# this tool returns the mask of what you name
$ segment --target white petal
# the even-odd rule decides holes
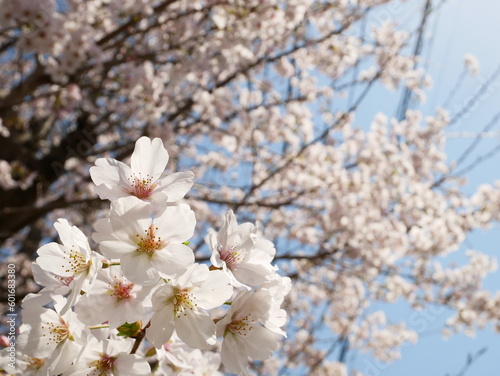
[[[145,310],[140,301],[136,299],[132,298],[131,299],[127,299],[115,304],[112,310],[110,309],[108,313],[110,328],[116,328],[125,323],[125,322],[132,323],[138,321],[143,320],[145,315]]]
[[[67,220],[63,218],[59,218],[54,224],[54,226],[57,231],[62,243],[67,246],[71,246],[72,240],[71,230],[71,226]]]
[[[111,356],[115,356],[121,353],[129,353],[132,348],[135,341],[131,338],[124,340],[113,340],[111,339],[103,341],[103,348],[102,352]]]
[[[232,312],[227,312],[225,316],[216,323],[216,336],[219,337],[223,337],[225,333],[227,325],[231,323],[232,319]]]
[[[66,297],[66,301],[60,311],[60,315],[64,315],[71,307],[73,307],[81,296],[81,292],[86,281],[83,274],[81,274],[71,282],[70,286],[71,290],[70,294]]]
[[[237,224],[235,216],[232,210],[228,210],[225,216],[225,220],[218,234],[218,244],[222,246],[226,245],[228,241],[228,235],[236,231],[237,229]]]
[[[194,309],[186,312],[185,314],[180,313],[180,317],[175,317],[175,324],[176,332],[180,339],[190,346],[194,348],[204,349],[211,345],[215,344],[216,340],[215,331],[216,333],[216,326],[210,316],[205,312],[198,309]]]
[[[232,334],[228,334],[224,339],[222,344],[221,353],[222,362],[226,369],[231,372],[240,375],[248,376],[248,357],[244,350],[243,346],[235,340],[235,338]]]
[[[168,278],[185,268],[188,267],[194,263],[194,254],[192,249],[182,244],[169,244],[168,246],[155,252],[151,258],[152,264],[157,271],[164,277]]]
[[[44,270],[55,274],[61,276],[70,276],[74,275],[74,270],[72,269],[69,257],[71,251],[68,247],[55,243],[48,243],[38,249],[37,253],[39,257],[36,260],[37,264]]]
[[[107,241],[102,241],[99,245],[99,249],[104,256],[111,259],[118,259],[126,254],[131,253],[136,251],[137,245],[132,242],[125,242],[121,240],[111,240]]]
[[[121,264],[121,267],[126,278],[130,280],[131,282],[146,286],[154,284],[160,279],[159,275],[150,257],[146,253],[134,251],[123,255],[120,260]]]
[[[164,147],[161,139],[156,138],[151,141],[148,137],[142,137],[136,142],[134,151],[131,157],[131,167],[134,173],[140,173],[144,179],[148,174],[154,183],[159,178],[164,171],[168,162],[169,158],[168,152]]]
[[[193,294],[195,294],[197,303],[201,308],[209,310],[219,306],[229,299],[230,299],[234,288],[229,283],[230,279],[226,274],[221,271],[211,271],[205,282],[197,289],[193,290]]]
[[[246,262],[239,264],[235,271],[233,269],[233,274],[237,280],[245,284],[252,286],[258,286],[262,284],[267,281],[267,277],[273,274],[274,271],[271,264],[267,263],[259,263],[258,261],[254,263]]]
[[[22,327],[23,332],[20,332],[25,339],[30,338],[26,341],[20,339],[20,347],[21,351],[32,357],[39,358],[46,358],[54,351],[57,346],[57,343],[53,341],[48,341],[43,338],[42,327],[41,329],[42,323],[53,322],[59,322],[59,316],[55,311],[41,307],[29,307],[23,310],[23,321],[26,325]]]
[[[222,260],[220,256],[220,252],[214,248],[212,249],[214,249],[210,258],[211,263],[216,267],[221,268],[227,264],[224,263],[226,262]]]
[[[136,210],[137,212],[132,213],[139,213],[144,211],[144,214],[140,214],[139,218],[151,216],[151,211],[150,204],[134,196],[127,196],[116,200],[111,203],[111,216],[120,217],[124,215],[131,210]],[[137,214],[132,214],[131,217],[133,217]]]
[[[248,334],[245,338],[244,345],[246,352],[252,359],[257,360],[265,360],[270,358],[275,350],[278,348],[278,343],[277,336],[272,332],[266,328],[261,326],[253,326],[252,330]]]
[[[209,276],[210,271],[207,265],[195,263],[189,266],[187,270],[181,272],[181,274],[177,275],[175,281],[175,285],[181,288],[195,286],[201,286],[202,283],[206,281]]]
[[[68,369],[76,358],[82,347],[78,344],[72,341],[65,340],[64,344],[60,344],[61,348],[54,352],[53,355],[47,360],[50,364],[51,374],[58,375],[62,373]]]
[[[146,329],[146,336],[147,340],[153,344],[157,348],[159,348],[170,339],[174,330],[174,313],[172,305],[168,305],[159,311],[154,314],[151,320],[150,327]]]
[[[103,313],[103,311],[112,299],[112,296],[104,297],[96,295],[90,295],[82,298],[75,306],[75,311],[79,320],[83,323],[87,325],[98,325],[102,323],[107,320],[106,313]]]
[[[135,198],[125,198],[113,202],[117,204],[111,206],[110,219],[114,237],[127,242],[131,240],[131,237],[137,234],[141,235],[152,225],[151,210],[151,205]],[[130,209],[129,206],[133,206]]]
[[[260,289],[252,294],[249,292],[245,294],[239,295],[233,302],[231,306],[231,311],[235,312],[236,316],[232,319],[240,319],[249,314],[253,316],[254,319],[259,319],[264,316],[268,313],[271,307],[272,301],[272,297],[267,289]]]
[[[44,289],[45,290],[42,290],[38,293],[30,293],[23,298],[22,303],[22,308],[25,309],[38,306],[38,307],[46,305],[52,301],[52,297],[51,296],[52,292]],[[65,294],[68,291],[64,291]]]
[[[208,233],[205,238],[205,242],[209,245],[211,250],[214,251],[216,251],[218,247],[217,234],[214,229],[210,229],[209,228]]]
[[[237,233],[238,233],[241,239],[246,240],[252,237],[254,231],[254,227],[256,227],[251,223],[247,223],[249,222],[241,224],[240,224],[237,229]]]
[[[132,174],[131,169],[126,164],[111,158],[100,158],[95,161],[95,166],[91,167],[89,171],[92,179],[96,185],[95,190],[101,199],[108,199],[113,200],[130,195],[129,190],[132,188],[128,179]]]
[[[195,213],[185,204],[180,204],[175,206],[167,207],[163,213],[158,217],[154,219],[155,226],[158,227],[158,235],[162,237],[162,239],[170,242],[179,243],[185,242],[193,236],[196,223]]]
[[[193,185],[194,174],[190,171],[188,172],[179,172],[171,174],[159,180],[159,186],[156,190],[159,192],[166,193],[168,198],[168,202],[174,202],[182,199],[191,188]],[[152,199],[155,200],[153,193]]]
[[[95,242],[99,243],[103,241],[108,240],[115,239],[112,235],[112,227],[109,218],[104,218],[97,220],[94,224],[94,228],[96,232],[92,233],[92,238]]]
[[[142,358],[138,355],[132,354],[120,354],[114,364],[117,370],[119,375],[136,376],[142,376],[151,374],[151,369],[149,364],[146,359]]]
[[[36,261],[31,264],[32,269],[33,277],[36,283],[42,286],[50,286],[52,287],[61,286],[61,281],[56,278],[55,279],[55,274],[46,271],[39,266],[36,262]]]
[[[158,288],[153,294],[152,299],[153,309],[155,312],[159,311],[167,306],[171,307],[171,303],[169,303],[170,299],[174,296],[174,287],[170,284],[164,284]]]
[[[264,261],[271,262],[274,258],[276,254],[276,250],[273,243],[270,241],[262,237],[258,237],[255,241],[255,251],[259,251],[260,258]]]
[[[68,247],[73,248],[78,251],[84,256],[88,256],[90,248],[88,243],[88,239],[82,231],[75,226],[71,226],[66,219],[61,218],[56,222],[54,223],[54,227],[55,227],[63,244]]]

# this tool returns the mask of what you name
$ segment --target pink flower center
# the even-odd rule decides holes
[[[157,184],[152,182],[152,177],[150,177],[148,173],[145,178],[135,176],[135,173],[132,178],[132,176],[128,179],[130,180],[132,189],[130,193],[141,199],[149,197],[153,192],[157,185]]]
[[[221,260],[225,262],[227,267],[230,269],[236,269],[237,267],[241,262],[244,256],[244,252],[234,249],[234,247],[232,247],[228,250],[224,249],[220,250],[220,256]]]
[[[144,252],[150,256],[154,255],[154,252],[164,247],[164,243],[161,239],[161,237],[155,235],[155,231],[158,230],[158,227],[155,227],[153,223],[149,228],[150,229],[145,230],[145,236],[141,236],[138,234],[136,234],[136,244],[138,245],[138,249],[135,250],[139,252]]]
[[[113,357],[107,354],[101,354],[101,358],[93,364],[97,373],[95,373],[95,372],[90,375],[95,376],[107,376],[112,374],[113,373],[114,363],[117,357]]]
[[[115,295],[117,302],[118,302],[122,300],[127,299],[132,297],[131,292],[135,284],[131,283],[116,282],[112,287],[113,288],[112,293],[114,297]]]
[[[117,282],[113,287],[113,295],[115,296],[117,301],[118,301],[132,297],[130,293],[134,287],[134,283],[129,283]]]

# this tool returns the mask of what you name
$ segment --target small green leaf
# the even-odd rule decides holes
[[[135,337],[140,334],[140,333],[142,329],[142,324],[141,320],[136,322],[130,324],[126,323],[117,328],[119,336],[123,336],[127,338],[130,337]]]

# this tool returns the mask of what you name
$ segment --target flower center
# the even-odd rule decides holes
[[[73,338],[69,330],[68,326],[61,317],[59,323],[53,322],[48,322],[44,325],[40,326],[44,332],[43,337],[46,337],[48,346],[52,342],[58,344],[66,339],[73,340]]]
[[[86,257],[79,252],[71,248],[69,255],[62,258],[66,261],[66,265],[63,267],[66,267],[66,272],[73,272],[73,275],[75,275],[88,270],[90,268],[91,262],[86,260]]]
[[[180,318],[182,314],[185,316],[187,315],[186,310],[192,310],[198,305],[192,302],[196,298],[186,289],[175,289],[175,294],[172,299],[172,302],[174,306],[174,311],[176,318]]]
[[[93,376],[105,376],[110,375],[113,373],[114,363],[117,357],[113,357],[107,354],[101,354],[101,358],[93,363],[92,366],[95,367],[95,371],[90,374]]]
[[[253,326],[254,320],[251,319],[251,315],[249,314],[244,317],[236,321],[234,321],[227,325],[224,334],[224,338],[230,331],[230,333],[242,336],[246,336],[253,328]]]
[[[130,193],[141,199],[149,197],[153,192],[157,185],[157,183],[152,183],[152,178],[148,173],[144,179],[139,174],[138,178],[134,173],[129,179],[132,188]]]
[[[155,231],[158,230],[158,227],[154,227],[154,223],[148,228],[150,229],[145,230],[145,237],[138,234],[135,235],[136,237],[135,241],[138,246],[139,247],[135,250],[139,252],[144,252],[150,256],[154,255],[154,252],[164,247],[164,243],[161,239],[161,237],[155,235]]]
[[[131,292],[135,284],[131,283],[116,282],[112,287],[112,292],[111,290],[112,295],[116,297],[116,301],[119,302],[124,299],[127,299],[132,297]]]
[[[221,260],[225,262],[227,267],[230,269],[236,269],[237,267],[241,262],[244,257],[245,253],[237,249],[234,248],[236,247],[232,247],[228,250],[223,249],[219,251]]]

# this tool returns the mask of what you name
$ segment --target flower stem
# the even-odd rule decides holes
[[[150,325],[151,321],[149,321],[147,325],[142,329],[140,333],[135,339],[135,341],[130,353],[131,354],[135,354],[138,349],[140,345],[140,344],[145,336],[145,332],[146,330]]]

